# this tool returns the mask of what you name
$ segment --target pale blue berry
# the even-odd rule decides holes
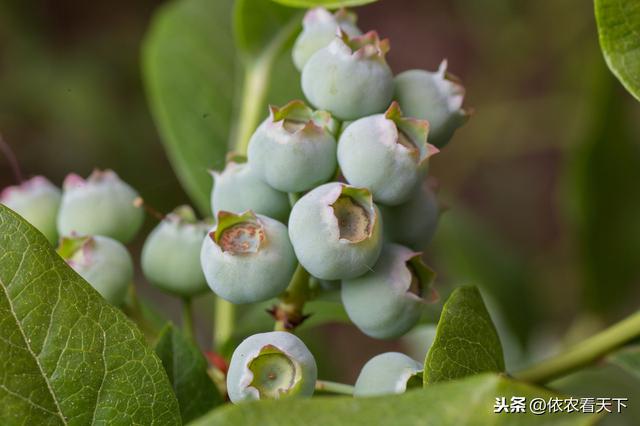
[[[409,116],[428,120],[430,125],[429,141],[437,147],[442,147],[448,143],[455,131],[467,121],[470,115],[469,111],[462,108],[465,92],[464,88],[458,79],[446,72],[447,62],[443,60],[437,72],[430,72],[422,70],[411,70],[400,73],[394,78],[394,97],[399,103],[405,114]]]
[[[203,240],[207,234],[210,227],[209,223],[197,221],[193,209],[187,206],[183,206],[178,208],[163,219],[150,234],[144,244],[141,257],[141,265],[144,275],[151,284],[164,290],[183,297],[192,297],[209,290],[200,263],[200,253]]]
[[[227,376],[227,390],[230,400],[234,403],[240,403],[244,401],[298,397],[310,397],[314,393],[317,376],[317,366],[314,358],[304,343],[296,336],[287,332],[275,331],[252,335],[243,341],[235,350],[231,359]]]
[[[20,215],[42,233],[52,244],[56,244],[58,236],[56,221],[61,200],[61,191],[47,179],[42,176],[36,176],[18,185],[5,188],[0,194],[0,203],[8,207]]]
[[[117,306],[122,305],[126,297],[129,286],[132,282],[134,269],[131,257],[127,250],[121,243],[114,239],[102,236],[78,237],[62,237],[58,252],[70,266],[110,303]]]
[[[382,224],[379,211],[367,189],[359,188],[336,182],[321,185],[302,197],[293,207],[289,221],[289,234],[299,262],[311,275],[324,280],[331,280],[356,277],[371,269],[377,260],[382,246]]]
[[[377,396],[391,394],[400,394],[411,388],[421,388],[423,384],[422,374],[423,368],[422,364],[399,352],[386,352],[378,355],[372,358],[365,364],[360,373],[355,384],[354,396],[359,397]]]
[[[351,120],[365,116],[383,112],[391,102],[393,94],[393,75],[385,60],[385,55],[389,48],[388,40],[379,40],[377,33],[371,32],[359,37],[350,38],[342,31],[329,45],[319,50],[308,60],[302,71],[302,88],[306,97],[314,107],[328,111],[334,116],[342,120]]]
[[[415,325],[419,319],[426,301],[431,298],[431,285],[435,274],[423,264],[420,258],[421,254],[396,244],[387,244],[384,249],[376,265],[367,273],[359,277],[343,281],[341,288],[342,302],[351,321],[364,333],[372,337],[381,339],[399,337]]]
[[[286,289],[296,267],[295,255],[287,234],[286,226],[275,220],[249,211],[242,214],[235,214],[223,211],[218,214],[216,225],[204,239],[201,250],[201,265],[210,288],[221,298],[237,304],[259,302],[278,296]]]
[[[325,47],[334,39],[339,28],[349,36],[354,37],[362,34],[356,25],[357,16],[353,13],[349,12],[345,9],[341,9],[333,14],[323,8],[318,7],[310,10],[306,13],[303,22],[303,29],[296,40],[292,50],[292,55],[293,61],[297,69],[301,71],[308,60],[314,53],[320,49]]]
[[[82,235],[101,235],[113,238],[123,243],[128,243],[133,239],[139,230],[144,220],[144,210],[135,202],[139,197],[137,192],[122,180],[111,170],[100,171],[95,170],[86,180],[75,174],[68,175],[64,182],[62,200],[57,222],[60,235],[66,236],[75,233]]]
[[[423,250],[428,246],[436,232],[439,216],[439,205],[435,192],[430,188],[427,182],[419,184],[406,202],[396,206],[380,206],[385,225],[384,234],[387,240],[404,245],[419,251]]]
[[[290,209],[288,195],[273,188],[266,183],[259,177],[248,163],[230,161],[222,173],[213,172],[214,184],[212,192],[212,210],[215,216],[222,211],[241,213],[250,210],[286,223]]]
[[[336,142],[330,130],[333,120],[328,113],[320,111],[315,112],[300,101],[293,101],[281,108],[270,106],[270,116],[258,128],[249,141],[248,159],[251,169],[270,186],[280,191],[290,193],[303,192],[329,180],[335,173],[337,167],[336,154]]]
[[[359,119],[347,126],[340,137],[338,148],[338,160],[343,175],[351,185],[368,188],[372,192],[374,201],[388,205],[397,205],[407,200],[425,171],[428,158],[439,151],[427,142],[428,126],[427,121],[403,117],[397,103],[393,102],[386,113],[373,115]]]

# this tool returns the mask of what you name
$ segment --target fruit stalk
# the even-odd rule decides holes
[[[354,386],[335,382],[323,380],[316,380],[315,390],[321,392],[325,392],[353,396],[354,390]]]
[[[269,311],[274,317],[276,321],[274,328],[275,331],[290,331],[294,329],[304,321],[308,316],[304,315],[303,310],[305,302],[309,299],[310,295],[309,281],[310,275],[299,263],[287,289],[280,298],[279,304]]]
[[[577,344],[565,352],[519,372],[514,375],[516,379],[538,384],[544,384],[590,364],[611,352],[615,349],[640,336],[640,310],[634,314],[597,334]]]

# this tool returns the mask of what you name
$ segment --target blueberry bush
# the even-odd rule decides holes
[[[501,424],[588,425],[607,420],[605,414],[562,410],[537,416],[530,412],[505,415],[493,412],[499,398],[557,399],[572,393],[561,379],[602,359],[632,375],[640,375],[639,312],[547,359],[513,370],[505,360],[502,341],[480,290],[472,284],[439,293],[437,275],[422,255],[435,234],[442,208],[428,165],[445,154],[457,130],[471,118],[462,82],[449,72],[446,60],[435,70],[393,71],[385,59],[394,42],[358,24],[355,7],[374,0],[176,0],[161,7],[152,20],[142,50],[142,69],[151,110],[174,171],[194,203],[166,213],[157,211],[112,170],[95,170],[87,179],[70,172],[60,189],[41,175],[2,190],[0,210],[0,425],[156,424],[161,425],[468,425]],[[339,320],[348,322],[372,339],[397,339],[430,323],[431,335],[417,340],[426,355],[419,360],[395,351],[380,353],[366,362],[354,384],[325,380],[306,336],[318,325]],[[640,6],[620,0],[595,0],[602,49],[613,72],[633,95],[638,97],[640,76],[639,42]],[[136,269],[156,288],[182,301],[182,327],[176,327],[136,292]],[[203,347],[193,315],[194,300],[215,293],[213,340]],[[140,233],[146,215],[156,224],[142,246],[139,265],[135,265],[127,245]],[[328,349],[331,362],[340,364],[343,353]]]

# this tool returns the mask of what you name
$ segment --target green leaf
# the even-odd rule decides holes
[[[300,95],[299,77],[285,48],[299,26],[298,15],[266,0],[238,1],[235,11],[231,0],[178,0],[165,5],[154,17],[143,44],[143,75],[152,114],[172,165],[180,181],[201,212],[210,214],[209,202],[212,180],[206,170],[223,168],[231,139],[233,149],[244,151],[249,138],[260,120],[267,115],[267,102],[282,103]],[[245,59],[243,64],[238,61],[234,35]]]
[[[542,417],[530,414],[494,413],[494,406],[497,397],[505,397],[508,404],[512,396],[526,397],[527,401],[534,397],[548,399],[558,395],[547,391],[491,374],[485,374],[461,380],[437,384],[424,389],[414,390],[401,395],[367,398],[335,397],[315,397],[309,400],[297,400],[291,399],[259,401],[226,407],[215,411],[195,422],[193,426],[232,426],[239,425],[288,426],[296,425],[319,426],[343,425],[356,426],[387,425],[401,426],[418,425],[458,426],[473,425],[540,425]],[[571,426],[595,424],[596,416],[577,413],[556,413],[543,415],[544,424],[548,426],[561,425]]]
[[[332,9],[343,7],[350,7],[359,6],[375,2],[376,0],[272,0],[281,4],[292,7],[305,8],[322,7]]]
[[[26,424],[34,425],[75,424],[147,424],[176,425],[181,424],[178,405],[160,361],[146,345],[141,331],[117,309],[111,306],[60,258],[42,234],[9,209],[0,205],[0,421],[3,425]]]
[[[625,87],[636,99],[640,100],[640,3],[636,1],[622,0],[595,0],[595,11],[601,48],[609,68]]]
[[[612,397],[628,398],[627,407],[621,408],[621,412],[617,414],[617,407],[615,403],[611,408],[615,413],[605,416],[597,425],[602,426],[608,426],[635,425],[640,417],[640,405],[632,401],[640,400],[640,383],[638,377],[630,374],[614,362],[606,361],[577,371],[547,384],[548,388],[566,395],[570,395],[579,398]]]
[[[186,337],[171,324],[167,324],[161,332],[155,349],[156,353],[161,360],[172,384],[179,403],[183,422],[186,423],[203,415],[224,401],[217,388],[207,373],[208,363],[200,351],[191,340]]]
[[[462,287],[455,290],[444,305],[434,341],[427,355],[425,362],[425,370],[423,376],[425,385],[450,380],[483,372],[502,372],[505,368],[501,343],[491,318],[486,309],[479,291],[476,287]]]
[[[282,28],[291,25],[295,28],[299,26],[302,18],[296,10],[278,5],[269,0],[237,0],[234,12],[234,34],[237,46],[247,57],[249,61],[255,60],[271,48],[280,49],[284,42],[277,38],[282,37],[287,38],[292,36],[293,31]],[[294,17],[296,22],[290,23]]]
[[[184,188],[202,212],[210,212],[209,199],[212,182],[207,169],[220,169],[224,164],[228,137],[232,122],[232,106],[237,77],[235,72],[237,67],[231,26],[232,0],[185,0],[171,2],[161,8],[154,17],[143,45],[143,73],[152,114],[173,167]]]
[[[238,102],[235,114],[238,118],[231,136],[233,149],[240,153],[246,153],[250,137],[261,120],[267,116],[267,104],[281,105],[293,99],[302,97],[299,80],[300,76],[293,64],[290,51],[294,38],[300,27],[301,15],[267,0],[237,0],[234,14],[234,32],[237,44],[243,57],[244,71],[242,90],[238,92]]]
[[[637,379],[640,379],[640,346],[635,346],[633,347],[625,348],[609,356],[607,360],[610,363],[616,365],[631,374]]]

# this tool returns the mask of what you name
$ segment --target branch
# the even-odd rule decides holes
[[[539,384],[544,384],[554,379],[565,375],[594,362],[634,339],[640,337],[640,310],[634,314],[616,324],[593,336],[577,344],[565,352],[519,372],[513,375],[516,379]]]

